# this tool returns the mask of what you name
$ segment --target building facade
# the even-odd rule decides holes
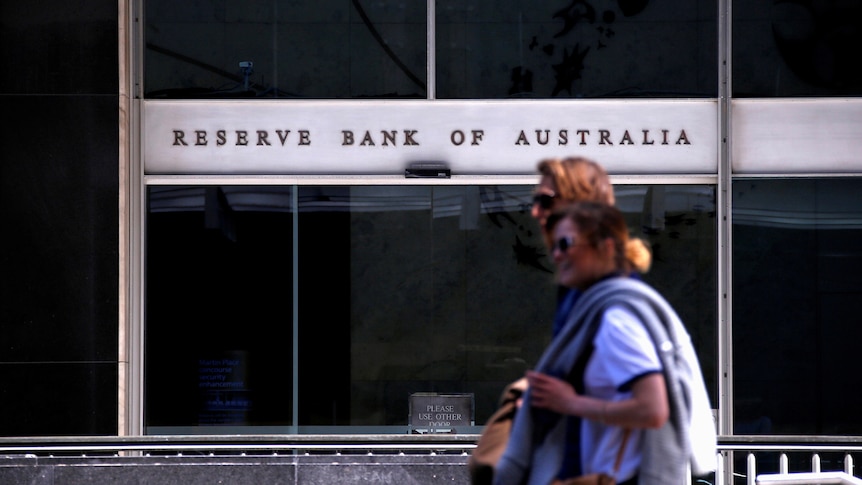
[[[588,156],[607,166],[633,232],[651,243],[655,265],[644,278],[668,297],[692,333],[706,376],[721,435],[862,435],[862,381],[855,355],[862,288],[862,81],[852,63],[862,40],[862,2],[603,1],[475,2],[258,1],[209,0],[198,2],[131,1],[76,4],[50,2],[50,8],[5,4],[0,9],[3,69],[0,93],[5,118],[0,190],[8,225],[3,245],[0,436],[246,434],[398,434],[436,430],[475,433],[492,411],[501,388],[535,362],[548,340],[555,298],[552,268],[530,212],[536,163],[545,157]],[[411,404],[429,396],[468,398],[467,411],[416,423]]]

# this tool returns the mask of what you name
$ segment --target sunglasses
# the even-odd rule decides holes
[[[558,239],[554,244],[551,249],[552,252],[558,250],[563,253],[567,252],[568,248],[574,247],[580,245],[580,244],[575,243],[574,239],[570,236],[565,236]]]
[[[541,208],[546,210],[552,208],[555,200],[557,196],[556,194],[538,193],[533,196],[533,205],[538,204]]]

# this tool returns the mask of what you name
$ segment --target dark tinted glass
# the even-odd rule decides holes
[[[862,338],[862,330],[855,317],[862,312],[862,201],[862,181],[858,180],[740,180],[733,183],[733,341],[735,434],[789,434],[834,435],[859,434],[862,430],[857,411],[862,405],[862,379],[858,372],[848,371],[858,367],[858,344]]]
[[[746,0],[733,2],[733,34],[732,83],[734,96],[743,97],[824,96],[862,95],[862,71],[857,66],[862,45],[862,1],[815,1],[811,0],[763,2]]]
[[[151,187],[148,192],[146,291],[145,388],[146,403],[145,422],[148,427],[161,426],[289,425],[293,406],[291,379],[293,364],[292,312],[293,230],[289,188]]]
[[[192,3],[167,0],[146,1],[145,94],[152,98],[424,98],[426,74],[426,7],[424,2],[320,0],[277,0],[254,2],[239,0],[206,0]]]
[[[562,1],[557,0],[484,2],[473,0],[438,0],[436,4],[437,24],[437,85],[439,98],[593,98],[616,97],[717,97],[717,8],[715,0],[631,1]]]
[[[171,187],[149,187],[149,211],[147,231],[146,418],[148,433],[177,432],[190,427],[197,433],[227,425],[265,427],[286,433],[296,423],[298,432],[407,432],[411,394],[468,394],[474,399],[474,421],[481,425],[493,411],[502,388],[533,365],[549,340],[557,292],[550,258],[531,213],[533,186]],[[714,188],[707,186],[621,186],[617,197],[634,231],[651,242],[655,256],[654,266],[643,278],[663,292],[680,313],[694,339],[712,392],[715,368],[715,250]]]

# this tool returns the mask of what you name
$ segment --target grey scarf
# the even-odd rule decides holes
[[[639,485],[662,485],[684,483],[692,447],[688,433],[691,413],[690,400],[686,398],[692,386],[703,388],[699,365],[692,349],[690,339],[679,318],[664,298],[643,282],[625,277],[616,277],[599,282],[583,293],[571,312],[563,329],[550,344],[535,367],[537,371],[558,376],[566,376],[578,357],[591,342],[606,309],[612,306],[623,306],[641,320],[656,346],[666,381],[671,417],[662,428],[645,431],[643,439],[643,456],[639,476]],[[517,413],[508,445],[495,470],[495,485],[547,485],[555,477],[563,460],[566,420],[559,415],[543,410],[528,408],[530,393],[528,388],[524,400],[526,412]]]

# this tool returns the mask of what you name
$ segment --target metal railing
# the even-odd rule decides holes
[[[446,453],[468,454],[475,446],[477,435],[420,435],[416,434],[394,435],[390,434],[374,435],[175,435],[165,436],[151,435],[130,437],[126,436],[74,437],[38,437],[0,438],[0,455],[66,456],[96,454],[103,455],[136,455],[159,454],[231,455],[242,454],[252,455],[361,453],[366,454],[418,453],[431,454]]]
[[[416,435],[379,434],[327,435],[203,435],[71,437],[0,437],[0,455],[29,456],[35,457],[68,456],[194,456],[247,455],[262,456],[332,454],[409,455],[469,455],[479,436],[474,434]],[[854,455],[862,454],[862,437],[782,436],[721,436],[718,442],[717,469],[713,475],[691,480],[697,485],[838,484],[862,485],[862,480],[855,477]]]
[[[862,485],[862,481],[854,477],[854,455],[862,454],[862,437],[808,436],[748,436],[732,437],[724,436],[719,438],[718,448],[719,452],[718,469],[714,478],[714,485],[804,484],[825,484],[842,483]]]
[[[862,480],[843,472],[833,472],[807,473],[801,472],[799,473],[793,473],[762,475],[758,476],[756,482],[759,485],[775,484],[788,485],[818,485],[835,484],[862,485]]]

